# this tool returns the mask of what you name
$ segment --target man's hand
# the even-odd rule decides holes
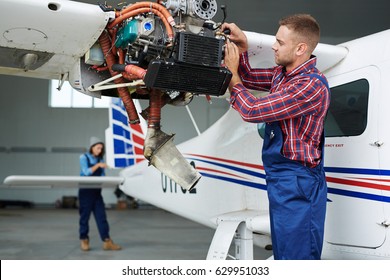
[[[232,23],[223,23],[221,27],[221,31],[230,30],[230,34],[226,36],[228,37],[228,39],[236,44],[238,48],[240,53],[244,52],[248,50],[248,43],[246,35],[244,33],[236,24]]]
[[[225,65],[232,73],[232,78],[229,84],[229,90],[231,91],[235,84],[240,83],[242,83],[238,73],[239,61],[240,58],[239,49],[235,43],[227,41],[226,45],[225,46],[225,56],[224,61]]]

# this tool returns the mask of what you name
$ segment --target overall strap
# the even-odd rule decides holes
[[[320,75],[315,73],[311,73],[313,74],[304,74],[301,76],[308,76],[312,78],[316,78],[319,79],[327,88],[329,93],[330,91],[329,85],[326,79]]]
[[[315,73],[311,73],[313,74],[306,74],[302,76],[308,76],[312,78],[316,78],[320,80],[327,88],[327,89],[330,94],[330,90],[329,85],[326,79],[320,75]],[[320,145],[321,149],[321,164],[323,165],[324,152],[325,134],[323,130],[321,137],[321,141]],[[325,117],[326,120],[328,114],[328,112]]]
[[[87,154],[85,153],[84,155],[87,160],[88,166],[89,167],[91,167],[92,166],[89,158]]]
[[[92,164],[91,164],[90,160],[87,154],[85,153],[84,155],[87,160],[88,166],[88,167],[92,167],[94,165]],[[102,159],[98,158],[97,162],[100,162],[101,160]]]
[[[103,171],[103,169],[99,167],[91,176],[101,176]],[[85,156],[87,160],[88,168],[90,168],[94,165],[90,162],[90,160],[87,154],[84,154],[84,156]],[[102,159],[98,158],[97,162],[101,162],[101,160]]]

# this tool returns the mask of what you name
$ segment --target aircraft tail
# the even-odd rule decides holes
[[[141,119],[141,124],[132,125],[134,124],[129,125],[127,114],[122,102],[119,98],[112,98],[109,107],[109,127],[105,130],[106,150],[106,161],[109,166],[113,168],[122,168],[131,166],[145,159],[143,153],[143,149],[147,126],[145,120]],[[138,100],[134,100],[137,111],[141,110]]]

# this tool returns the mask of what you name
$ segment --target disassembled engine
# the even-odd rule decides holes
[[[224,95],[231,78],[231,72],[221,65],[223,54],[224,34],[217,32],[220,25],[212,21],[217,12],[217,0],[162,0],[154,2],[139,2],[123,7],[119,10],[115,10],[105,5],[101,5],[102,10],[115,12],[115,18],[110,21],[99,39],[97,48],[102,50],[102,60],[94,59],[93,47],[85,59],[86,64],[83,71],[89,75],[91,71],[95,71],[100,76],[99,81],[109,73],[111,77],[102,82],[97,83],[91,82],[90,92],[101,90],[102,95],[119,96],[123,102],[129,117],[130,124],[136,124],[140,121],[132,99],[149,99],[150,105],[140,114],[147,119],[148,129],[144,147],[144,154],[151,164],[170,177],[184,188],[191,189],[201,176],[182,158],[179,165],[164,167],[160,166],[172,160],[163,159],[157,154],[166,149],[170,155],[176,153],[170,148],[162,148],[167,145],[171,146],[172,135],[167,135],[160,130],[161,109],[165,104],[184,105],[188,104],[194,95],[201,94],[215,96]],[[189,172],[177,170],[180,165],[191,170]],[[167,169],[171,170],[174,174],[167,174]],[[115,85],[104,84],[113,81]],[[179,178],[174,177],[179,173]]]

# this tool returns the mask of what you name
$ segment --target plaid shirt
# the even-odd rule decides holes
[[[235,110],[237,110],[245,121],[254,123],[279,121],[280,126],[283,134],[283,146],[282,153],[286,158],[297,161],[308,167],[314,167],[319,164],[321,157],[321,150],[320,143],[324,125],[324,121],[330,102],[330,95],[325,84],[318,79],[307,76],[304,74],[317,74],[324,77],[315,67],[316,63],[316,57],[313,57],[290,72],[286,72],[284,67],[278,66],[268,69],[252,69],[249,64],[248,52],[242,53],[240,59],[239,74],[242,80],[243,84],[239,83],[234,86],[231,92],[230,103]],[[258,98],[254,97],[247,89],[266,91],[271,92],[267,96]]]

